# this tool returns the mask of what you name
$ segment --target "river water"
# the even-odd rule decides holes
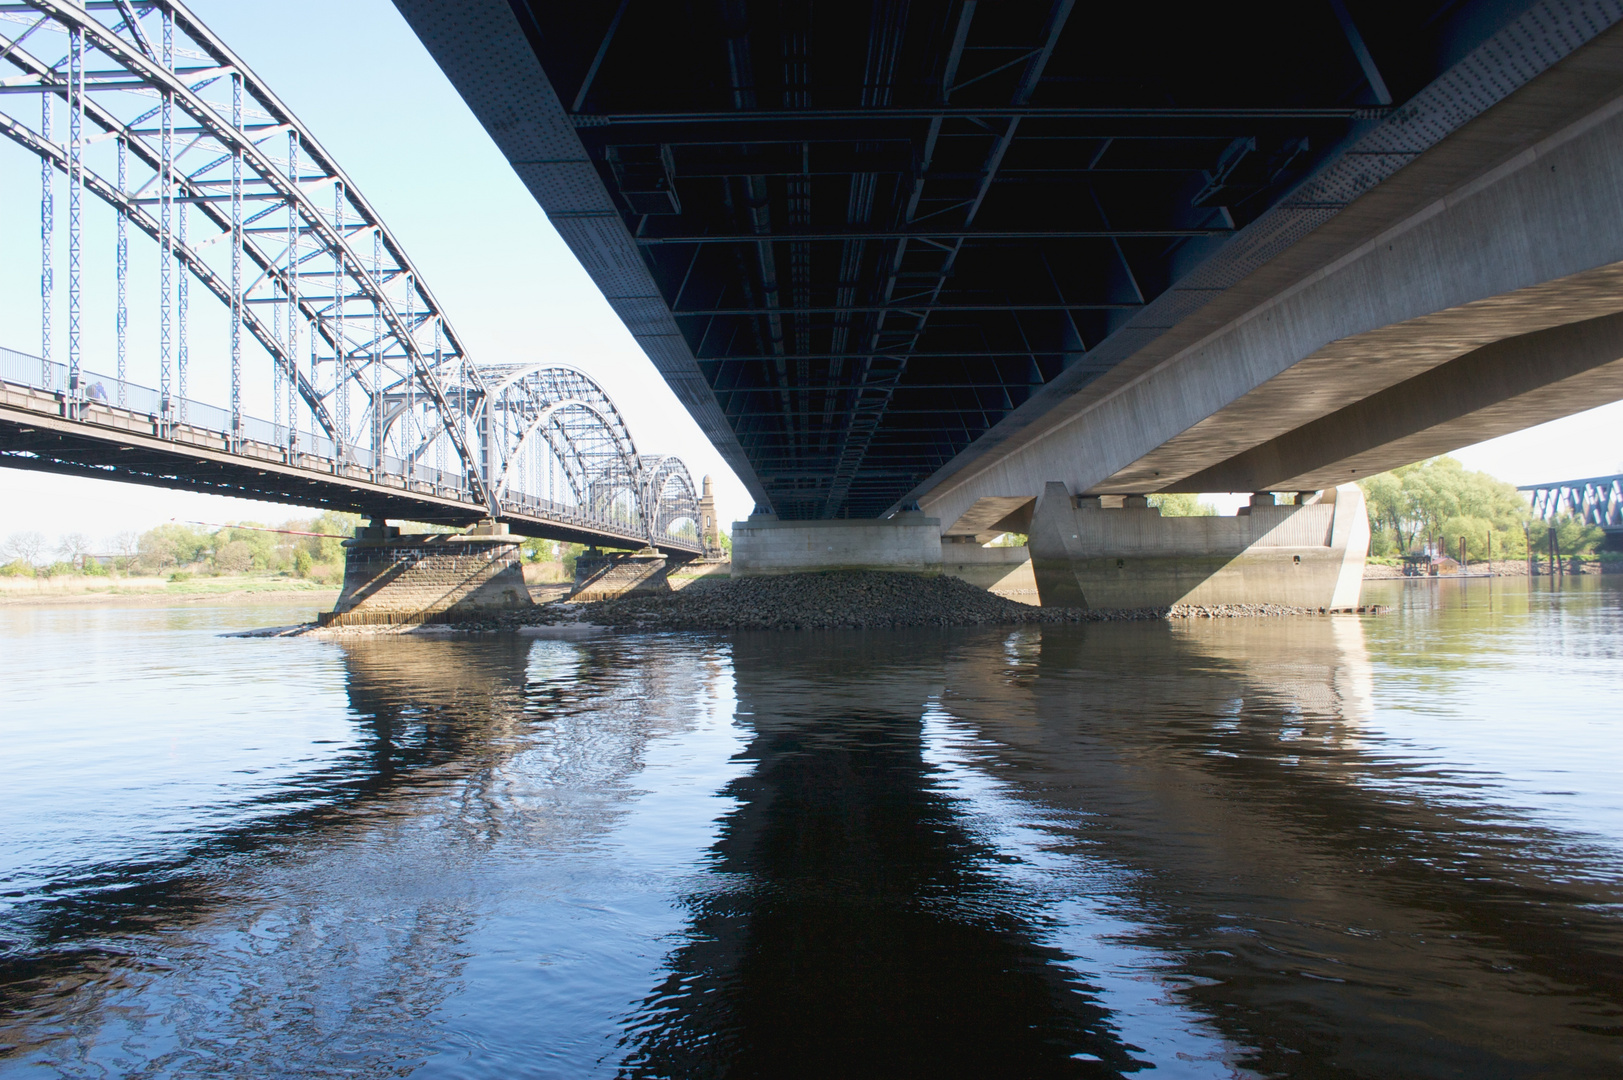
[[[1049,1076],[1562,1077],[1623,1076],[1623,590],[1613,578],[1566,582],[1370,583],[1365,600],[1394,604],[1391,615],[917,632],[778,633],[717,637],[240,639],[221,633],[308,616],[279,606],[0,608],[0,1076],[466,1077],[1044,1077]]]

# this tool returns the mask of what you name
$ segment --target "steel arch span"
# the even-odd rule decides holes
[[[519,531],[576,533],[606,542],[663,541],[630,432],[607,394],[585,374],[570,368],[493,366],[476,363],[417,268],[354,183],[288,108],[185,5],[168,0],[116,0],[80,5],[51,0],[27,0],[0,10],[0,133],[39,161],[40,315],[37,352],[0,351],[1,407],[19,414],[0,423],[0,461],[14,466],[84,473],[429,520],[504,519]]]
[[[645,505],[653,508],[654,520],[653,529],[657,534],[672,535],[679,522],[686,521],[697,537],[699,522],[699,496],[690,474],[685,465],[678,457],[668,456],[652,460],[645,471],[646,479],[642,497]]]

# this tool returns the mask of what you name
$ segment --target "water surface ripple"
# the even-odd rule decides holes
[[[1623,694],[1623,587],[1594,580],[1369,585],[1365,598],[1395,605],[1393,615],[969,630],[629,636],[550,642],[504,636],[262,640],[219,635],[302,615],[270,605],[0,609],[0,1074],[82,1077],[857,1077],[1574,1077],[1623,1075]]]

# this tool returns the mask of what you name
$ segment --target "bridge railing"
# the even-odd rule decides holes
[[[229,410],[191,398],[171,397],[167,411],[160,390],[82,367],[76,400],[99,404],[156,420],[168,416],[175,424],[217,436],[225,445],[233,422]],[[241,439],[272,447],[289,448],[305,459],[314,459],[332,465],[349,465],[374,470],[374,454],[368,446],[348,446],[342,455],[336,441],[320,433],[290,431],[286,425],[244,415]],[[0,346],[0,381],[55,395],[68,396],[70,391],[69,366]],[[406,461],[387,452],[382,456],[381,473],[433,486],[440,493],[458,492],[471,498],[476,494],[461,470],[439,468],[420,462],[409,468]],[[87,396],[98,386],[106,398]]]
[[[42,392],[59,400],[72,399],[121,411],[156,422],[167,415],[180,427],[206,433],[228,446],[232,420],[230,411],[200,400],[171,398],[167,412],[160,390],[82,367],[77,394],[70,394],[70,372],[67,365],[0,346],[0,382]],[[373,454],[367,446],[350,446],[341,456],[338,445],[324,434],[290,431],[286,425],[253,417],[242,417],[241,440],[287,451],[289,463],[326,472],[347,466],[373,472]],[[513,489],[503,500],[505,510],[512,515],[556,522],[577,529],[636,540],[643,534],[640,524],[611,512],[584,507]],[[443,469],[424,462],[409,463],[396,455],[384,453],[378,474],[440,497],[477,504],[480,495],[461,470]],[[673,534],[666,539],[683,539]]]

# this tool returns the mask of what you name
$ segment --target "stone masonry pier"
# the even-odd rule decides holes
[[[345,541],[346,557],[343,589],[334,610],[319,617],[320,626],[412,624],[447,622],[486,612],[533,606],[522,572],[520,538],[505,535],[505,525],[469,534],[400,535],[398,529],[374,526],[357,530],[356,538]]]

